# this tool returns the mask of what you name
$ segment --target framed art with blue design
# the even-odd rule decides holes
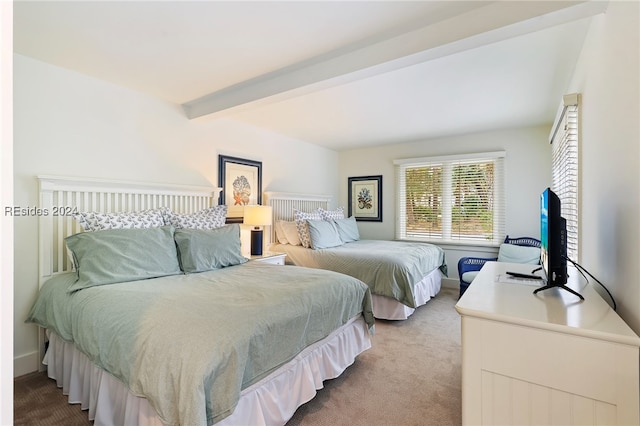
[[[367,221],[382,222],[382,175],[374,176],[348,177],[348,216],[354,216],[357,221]]]
[[[226,223],[242,223],[244,214],[244,205],[260,205],[262,202],[262,163],[260,162],[231,156],[219,155],[218,173],[219,175],[219,185],[222,189],[220,196],[219,204],[223,205],[227,205],[227,216]]]

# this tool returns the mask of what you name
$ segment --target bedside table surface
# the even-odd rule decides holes
[[[272,257],[285,256],[286,256],[286,253],[281,252],[277,252],[263,251],[263,255],[250,255],[249,258],[251,260],[263,259]]]
[[[252,255],[249,257],[250,261],[255,261],[259,262],[275,264],[280,265],[284,265],[285,263],[286,253],[270,252],[264,251],[262,255]]]

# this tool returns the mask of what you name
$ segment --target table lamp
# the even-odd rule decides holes
[[[260,227],[268,226],[272,224],[272,206],[252,205],[244,206],[244,216],[243,223],[247,225],[251,225],[255,227],[251,230],[251,255],[262,255],[263,241],[263,231]]]

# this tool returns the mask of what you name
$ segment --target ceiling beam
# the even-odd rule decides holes
[[[536,1],[500,1],[469,8],[460,13],[411,31],[335,52],[248,80],[182,104],[183,110],[189,119],[205,117],[209,118],[240,111],[252,107],[275,102],[402,68],[547,28],[603,13],[606,9],[608,2],[591,0],[578,2]]]

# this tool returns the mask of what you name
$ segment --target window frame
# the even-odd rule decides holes
[[[506,216],[504,175],[505,151],[494,151],[465,154],[412,158],[394,160],[394,164],[396,176],[396,213],[395,238],[399,240],[421,241],[443,245],[486,246],[497,247],[503,242],[506,234]],[[448,220],[442,224],[442,237],[421,236],[407,236],[406,225],[406,168],[421,167],[443,164],[445,173],[442,180],[444,199],[451,201],[452,195],[446,195],[450,188],[445,189],[451,182],[450,174],[453,165],[466,162],[486,162],[489,161],[494,162],[494,179],[493,186],[494,190],[493,229],[493,236],[489,241],[476,238],[451,238],[452,218],[450,214],[443,213],[443,218]],[[451,210],[450,206],[443,206],[443,210]]]
[[[551,189],[559,196],[561,203],[561,214],[567,222],[567,257],[576,262],[580,262],[580,188],[580,158],[581,94],[576,93],[564,95],[548,141],[551,145]]]

